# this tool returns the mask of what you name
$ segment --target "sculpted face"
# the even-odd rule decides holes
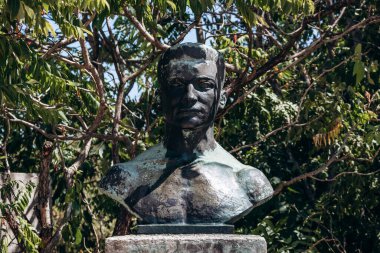
[[[218,102],[217,96],[219,87],[217,77],[218,71],[216,62],[202,59],[194,59],[186,57],[173,60],[168,64],[168,69],[164,84],[162,97],[165,116],[167,123],[178,126],[185,129],[191,129],[196,128],[205,124],[210,124],[213,120],[216,103]]]

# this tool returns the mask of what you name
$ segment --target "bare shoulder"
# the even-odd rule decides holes
[[[215,149],[211,151],[206,152],[205,155],[205,159],[203,160],[210,161],[227,166],[231,168],[235,173],[239,171],[244,165],[240,162],[219,144],[217,142],[217,145]]]
[[[269,181],[265,175],[259,170],[250,166],[244,165],[236,174],[238,178],[240,184],[246,191],[251,201],[255,205],[259,205],[264,202],[268,200],[272,197],[273,193],[273,189]]]
[[[124,199],[128,196],[128,192],[135,188],[134,185],[135,180],[138,176],[138,172],[136,167],[131,161],[126,163],[116,164],[110,168],[100,182],[99,186],[101,191],[112,198],[117,200],[120,199]]]
[[[210,159],[216,162],[221,164],[226,165],[233,170],[241,187],[245,190],[251,201],[253,205],[259,205],[264,202],[268,200],[272,197],[273,193],[273,189],[269,181],[265,175],[259,170],[251,166],[245,165],[240,162],[227,151],[218,144],[217,145],[216,149],[211,152]]]
[[[120,202],[123,201],[133,193],[136,189],[142,185],[149,185],[154,174],[160,175],[160,171],[165,167],[165,151],[161,143],[145,151],[131,161],[114,165],[110,168],[100,182],[99,187],[102,192],[112,198]]]

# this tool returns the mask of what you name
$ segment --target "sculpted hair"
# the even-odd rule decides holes
[[[167,75],[167,66],[171,60],[182,58],[199,59],[209,60],[215,62],[218,70],[218,77],[217,77],[219,89],[220,90],[223,88],[225,76],[225,66],[224,59],[222,54],[216,50],[203,44],[197,43],[182,43],[174,46],[165,51],[160,58],[158,63],[157,74],[159,84],[161,89],[165,87],[165,83]]]

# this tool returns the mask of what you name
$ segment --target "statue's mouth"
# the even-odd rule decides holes
[[[194,108],[190,108],[188,109],[179,109],[177,112],[177,116],[188,116],[201,113],[202,111],[202,110]]]

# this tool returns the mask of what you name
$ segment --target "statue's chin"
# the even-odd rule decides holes
[[[187,118],[182,118],[179,120],[174,124],[173,125],[179,128],[191,130],[193,129],[194,130],[204,125],[204,122],[198,117],[185,117]]]
[[[201,110],[196,111],[196,110],[192,111],[187,111],[169,113],[165,114],[166,125],[170,127],[173,127],[179,129],[196,130],[200,128],[206,128],[212,125],[213,118],[211,114],[202,112]]]

